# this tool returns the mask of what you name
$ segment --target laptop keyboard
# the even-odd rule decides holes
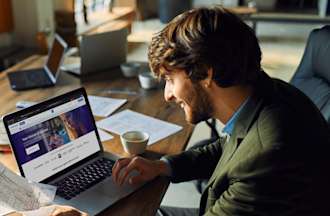
[[[67,200],[69,200],[101,181],[110,176],[112,172],[112,168],[115,162],[109,159],[105,158],[101,158],[84,167],[78,171],[74,173],[55,183],[54,185],[58,187],[57,194]]]
[[[35,70],[37,71],[29,71],[27,74],[26,72],[25,81],[29,83],[34,83],[42,85],[48,85],[52,84],[49,77],[47,75],[45,71],[41,71]]]

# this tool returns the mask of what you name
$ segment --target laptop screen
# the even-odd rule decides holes
[[[32,110],[25,115],[7,121],[8,129],[10,136],[12,145],[15,152],[16,159],[21,168],[21,170],[26,178],[33,181],[38,182],[42,181],[52,176],[70,166],[101,150],[96,131],[95,123],[89,106],[83,94],[76,94],[66,98],[53,101],[37,109]]]
[[[51,74],[55,77],[56,77],[56,75],[59,70],[64,54],[67,46],[65,42],[57,35],[56,35],[53,42],[52,47],[48,56],[47,62],[46,63],[46,67]]]

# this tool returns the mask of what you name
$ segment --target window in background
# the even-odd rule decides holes
[[[90,23],[89,22],[89,17],[93,16],[93,14],[102,11],[107,10],[111,11],[113,4],[114,1],[112,0],[75,0],[75,7],[76,21],[79,22],[83,22],[86,24]]]

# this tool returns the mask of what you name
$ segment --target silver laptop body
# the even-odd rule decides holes
[[[117,67],[122,63],[126,62],[127,50],[127,38],[128,32],[127,28],[122,28],[122,29],[111,31],[99,33],[82,35],[80,43],[80,63],[71,64],[67,65],[63,65],[62,69],[65,71],[68,71],[77,75],[84,75],[98,72]]]
[[[108,152],[104,152],[97,130],[85,90],[81,88],[76,90],[43,102],[20,111],[7,115],[3,119],[17,164],[20,170],[21,175],[32,181],[55,185],[62,188],[68,188],[69,198],[61,194],[65,189],[58,189],[54,202],[58,204],[71,205],[91,215],[96,215],[120,199],[128,195],[140,186],[132,186],[128,185],[120,186],[115,185],[111,177],[111,167],[117,158],[116,156]],[[98,182],[76,191],[77,185],[84,186],[86,182],[77,184],[76,180],[77,174],[83,173],[82,178],[85,182],[84,176],[96,176],[103,173],[98,168],[98,163],[102,165],[101,161],[107,161],[106,176],[101,178]],[[65,181],[65,187],[60,186]],[[73,184],[74,186],[67,185],[68,182]]]

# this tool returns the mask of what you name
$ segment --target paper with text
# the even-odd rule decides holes
[[[125,110],[105,119],[101,120],[97,122],[97,127],[120,135],[128,131],[137,130],[142,131],[148,133],[150,137],[148,145],[150,145],[181,130],[182,127],[174,124],[157,119],[146,115],[129,110]]]
[[[38,183],[31,183],[27,180],[11,171],[0,163],[0,215],[6,214],[6,213],[14,211],[24,211],[35,210],[41,207],[51,203],[54,199],[56,191],[56,187],[49,185],[42,184]]]
[[[119,99],[104,97],[88,95],[88,99],[90,103],[93,114],[93,115],[103,117],[107,117],[120,107],[128,101],[125,99]]]

